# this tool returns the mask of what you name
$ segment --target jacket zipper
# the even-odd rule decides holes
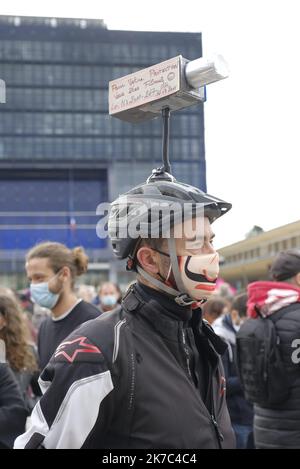
[[[219,428],[219,426],[214,414],[211,415],[211,420],[215,430],[217,437],[219,448],[222,449],[222,445],[221,442],[224,441],[224,437],[221,432]]]
[[[192,374],[190,368],[190,356],[189,351],[186,344],[186,339],[184,331],[184,329],[182,329],[182,335],[185,355],[187,368],[190,379],[192,380]]]
[[[214,396],[214,388],[212,382],[213,378],[212,374],[212,370],[210,368],[209,373],[209,398],[210,400],[208,404],[209,410],[211,412],[210,417],[211,421],[213,425],[216,436],[219,449],[222,449],[222,442],[224,441],[224,437],[220,430],[215,413]]]
[[[134,401],[134,397],[135,381],[135,358],[133,353],[132,352],[130,357],[131,363],[131,376],[130,391],[129,406],[129,410],[132,410]]]
[[[213,425],[214,429],[217,439],[219,449],[222,449],[222,441],[224,441],[224,437],[220,430],[218,423],[214,414],[214,405],[213,388],[212,385],[210,390],[211,398],[211,405],[209,406],[212,413],[211,412],[210,418]],[[186,357],[186,361],[189,377],[190,375],[191,380],[193,380],[190,368],[190,356],[189,351],[186,344],[186,338],[184,333],[184,329],[182,327],[182,335],[185,355]],[[211,373],[208,374],[210,374],[209,379],[210,384],[209,385],[210,387],[212,378]]]

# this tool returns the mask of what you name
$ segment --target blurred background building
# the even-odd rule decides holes
[[[249,282],[269,279],[269,269],[274,259],[279,252],[289,249],[296,248],[300,249],[300,219],[298,221],[264,232],[262,228],[256,226],[247,234],[245,239],[241,241],[218,250],[223,261],[220,272],[220,276],[239,290],[245,288]]]
[[[161,123],[159,119],[136,125],[123,122],[108,116],[108,81],[117,78],[180,54],[190,60],[202,56],[201,33],[181,33],[121,31],[108,30],[102,20],[0,16],[0,78],[6,81],[6,104],[0,104],[0,281],[19,288],[24,285],[24,253],[35,243],[45,240],[53,240],[65,243],[69,246],[82,245],[87,249],[90,259],[89,281],[111,278],[125,284],[128,278],[119,264],[113,260],[107,241],[99,239],[96,234],[96,208],[100,202],[111,200],[134,185],[144,181],[154,167],[161,163]],[[171,125],[171,157],[173,174],[181,180],[206,190],[203,111],[203,104],[173,114]]]

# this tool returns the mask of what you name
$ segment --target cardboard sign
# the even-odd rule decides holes
[[[180,88],[180,60],[181,56],[176,57],[142,70],[112,81],[109,84],[109,113],[112,115],[133,108],[138,107],[176,93]]]

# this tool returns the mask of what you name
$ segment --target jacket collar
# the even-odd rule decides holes
[[[178,305],[164,294],[144,285],[137,283],[130,287],[124,298],[122,303],[126,310],[133,313],[136,312],[146,320],[160,335],[169,340],[174,341],[178,341],[178,335],[183,328],[192,327],[196,340],[201,336],[205,336],[212,346],[215,351],[219,354],[223,354],[228,347],[221,338],[216,335],[211,327],[202,320],[202,312],[200,308],[193,309],[189,307],[183,307]]]
[[[141,296],[146,303],[154,301],[158,304],[163,315],[174,321],[180,321],[184,323],[188,322],[192,317],[192,311],[191,306],[181,306],[176,303],[173,298],[167,294],[154,289],[139,282],[138,281],[135,285],[136,292]]]

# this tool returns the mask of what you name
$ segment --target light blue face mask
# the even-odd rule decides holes
[[[112,306],[116,305],[117,301],[117,297],[116,299],[115,295],[103,295],[105,296],[101,296],[101,303],[105,306]]]
[[[31,299],[40,306],[43,307],[50,309],[54,308],[58,301],[59,297],[59,293],[54,293],[49,290],[49,288],[48,283],[51,279],[47,282],[43,282],[35,284],[33,283],[30,284],[30,291]],[[52,277],[53,278],[56,276]]]

